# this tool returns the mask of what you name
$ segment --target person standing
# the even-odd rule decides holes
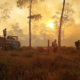
[[[79,43],[80,45],[79,39],[76,43],[75,41],[75,45],[78,50],[79,50],[79,45],[80,47]]]
[[[6,38],[6,27],[3,31],[4,38]]]
[[[54,52],[56,53],[57,51],[57,47],[58,47],[55,39],[53,43],[52,41],[53,51]]]

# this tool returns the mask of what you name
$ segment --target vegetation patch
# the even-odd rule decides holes
[[[45,52],[47,50],[45,48],[41,47],[37,47],[37,50],[40,52]]]
[[[13,57],[19,56],[19,54],[17,53],[11,53],[10,55]]]
[[[35,55],[31,52],[27,52],[29,53],[26,53],[22,56],[27,57],[29,57],[30,58],[34,56]]]
[[[1,54],[3,53],[4,55],[5,56],[1,55],[0,56],[0,80],[80,80],[80,55],[80,51],[78,51],[74,48],[69,48],[69,51],[67,47],[61,47],[63,48],[59,49],[57,53],[53,53],[52,49],[50,49],[50,53],[49,53],[45,55],[45,51],[46,52],[43,48],[31,49],[29,50],[25,49],[22,51],[21,52],[19,51],[14,50],[14,52],[10,51],[10,52],[8,51],[6,55],[6,51],[2,51],[2,53]],[[74,53],[71,53],[71,51],[74,52]],[[39,51],[40,49],[40,53]],[[74,54],[74,56],[72,55]]]
[[[0,61],[0,80],[5,80],[7,77],[8,71],[8,67],[6,63]]]

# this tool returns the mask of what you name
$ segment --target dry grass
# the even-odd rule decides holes
[[[46,49],[39,47],[36,49],[31,48],[31,49],[28,47],[24,47],[11,51],[6,51],[0,50],[0,80],[80,80],[80,51],[75,48],[69,47],[63,47],[59,49],[57,53],[53,53],[52,50],[52,48],[50,48],[50,53],[47,53],[47,49]]]

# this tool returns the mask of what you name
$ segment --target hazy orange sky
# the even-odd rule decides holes
[[[22,9],[18,7],[17,6],[17,0],[0,0],[0,4],[3,4],[4,2],[8,2],[12,8],[10,15],[10,18],[5,21],[1,21],[0,24],[0,32],[1,36],[3,34],[2,32],[5,27],[6,27],[8,31],[11,29],[11,25],[17,23],[19,23],[20,28],[22,29],[24,34],[28,34],[29,33],[28,28],[29,27],[28,24],[29,21],[27,17],[29,16],[29,8],[25,7],[22,8]],[[41,14],[43,16],[41,20],[37,21],[33,21],[32,19],[32,27],[34,27],[34,25],[38,25],[39,26],[43,23],[47,25],[45,26],[47,26],[49,22],[53,22],[54,21],[51,17],[54,15],[55,15],[56,12],[60,11],[60,8],[62,8],[63,0],[47,0],[44,2],[32,5],[33,6],[32,8],[32,12],[35,14]],[[65,29],[64,36],[62,39],[62,45],[69,46],[74,46],[74,42],[79,39],[80,39],[80,37],[78,36],[80,33],[80,0],[66,0],[66,3],[70,3],[68,4],[72,5],[73,10],[75,11],[74,15],[73,19],[74,17],[75,22],[70,26]],[[55,25],[54,27],[56,27]],[[55,37],[54,35],[53,37]],[[53,39],[54,41],[54,38]]]

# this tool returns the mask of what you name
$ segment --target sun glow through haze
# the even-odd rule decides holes
[[[51,21],[48,25],[49,27],[53,28],[54,26],[54,25]]]

